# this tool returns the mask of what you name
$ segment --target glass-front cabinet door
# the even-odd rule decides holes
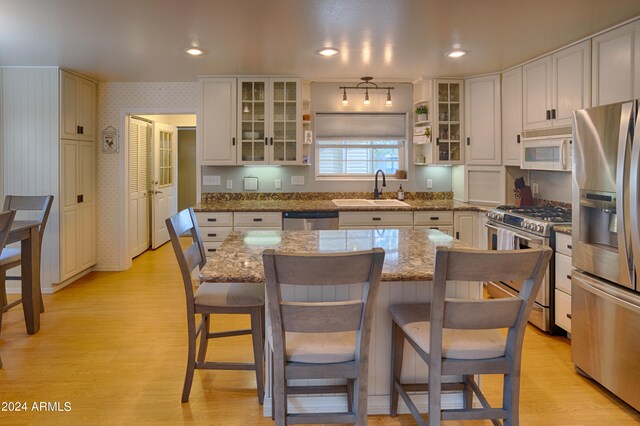
[[[238,149],[239,164],[296,164],[301,163],[302,138],[301,86],[299,79],[254,79],[239,79],[239,98],[238,107],[240,143]]]
[[[272,90],[272,115],[271,119],[272,127],[272,139],[268,140],[271,151],[271,156],[270,161],[277,164],[300,163],[301,158],[301,145],[300,143],[302,134],[301,97],[301,85],[299,80],[295,79],[285,79],[281,80],[271,79],[270,83]]]
[[[462,116],[463,89],[461,80],[436,80],[435,85],[437,99],[435,103],[437,109],[434,115],[434,124],[436,142],[434,163],[458,164],[462,163],[462,136],[463,132],[462,125],[463,121]]]
[[[252,79],[250,80],[240,79],[239,90],[240,88],[238,107],[240,143],[239,144],[239,162],[245,164],[256,163],[261,164],[267,160],[268,141],[267,114],[267,79]]]

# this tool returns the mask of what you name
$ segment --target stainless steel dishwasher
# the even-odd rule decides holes
[[[282,213],[283,221],[283,230],[332,230],[339,229],[339,220],[338,211],[286,211]]]

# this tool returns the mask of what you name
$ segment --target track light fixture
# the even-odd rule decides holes
[[[347,93],[347,89],[352,90],[365,90],[364,102],[363,100],[364,105],[370,105],[369,90],[387,90],[387,96],[385,104],[387,107],[392,105],[391,95],[390,91],[395,89],[391,86],[382,87],[370,81],[374,78],[370,77],[361,77],[362,82],[354,86],[340,86],[339,88],[343,90],[342,105],[348,105]]]

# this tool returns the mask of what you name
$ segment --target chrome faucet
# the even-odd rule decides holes
[[[382,187],[386,187],[386,178],[384,172],[380,169],[378,169],[375,174],[375,181],[373,197],[375,199],[381,198],[380,197],[382,193],[382,189],[378,190],[378,174],[381,173],[382,175]]]

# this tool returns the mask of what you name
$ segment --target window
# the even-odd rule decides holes
[[[406,125],[406,114],[323,114],[317,113],[316,118],[316,139],[317,177],[369,177],[374,174],[376,170],[381,169],[387,174],[394,174],[397,169],[404,169],[405,159]]]

